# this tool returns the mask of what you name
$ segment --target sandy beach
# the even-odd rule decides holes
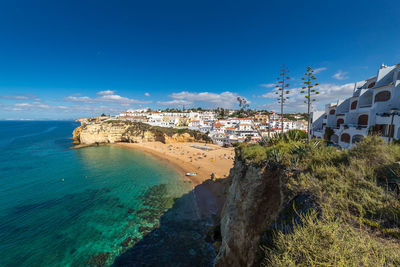
[[[195,146],[204,146],[204,143],[182,143],[166,144],[159,142],[149,142],[147,143],[117,143],[116,145],[128,148],[140,150],[159,158],[178,170],[184,179],[189,179],[193,184],[193,192],[195,196],[199,211],[202,217],[208,217],[211,215],[219,217],[226,199],[226,188],[229,183],[228,179],[223,179],[228,177],[230,169],[233,167],[234,157],[234,148],[223,148],[216,145],[206,144],[212,150],[203,150]],[[197,172],[196,176],[184,176],[188,172]],[[217,180],[210,180],[212,172]]]
[[[204,146],[204,143],[180,143],[166,144],[159,142],[148,142],[146,143],[117,143],[118,146],[135,149],[149,153],[163,160],[167,161],[175,168],[184,175],[189,172],[194,172],[198,174],[194,176],[185,176],[189,179],[196,185],[200,184],[211,177],[213,172],[216,178],[223,178],[229,176],[229,171],[233,165],[234,155],[234,148],[224,148],[217,145],[207,144],[207,146],[212,150],[204,150],[195,146]]]

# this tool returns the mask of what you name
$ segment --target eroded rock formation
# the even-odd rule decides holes
[[[79,144],[88,145],[106,143],[124,142],[137,143],[158,141],[164,143],[189,142],[201,141],[202,142],[210,142],[210,139],[205,135],[199,132],[188,130],[182,130],[169,128],[153,127],[147,124],[125,121],[105,121],[92,123],[88,123],[81,121],[82,125],[73,131],[73,136],[74,144]]]

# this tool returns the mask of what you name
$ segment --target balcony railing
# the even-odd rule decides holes
[[[351,127],[353,128],[360,129],[364,129],[368,127],[368,125],[351,124],[346,124],[347,128]]]
[[[370,104],[362,104],[364,105],[359,104],[359,108],[363,108],[372,107],[372,103]]]

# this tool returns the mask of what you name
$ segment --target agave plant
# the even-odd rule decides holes
[[[285,133],[279,133],[268,139],[268,143],[269,145],[273,145],[278,143],[282,141],[285,142],[295,141],[299,141],[306,140],[307,138],[307,134],[299,130],[291,130]]]
[[[284,152],[279,150],[280,149],[271,149],[273,150],[269,151],[269,158],[273,160],[272,161],[279,163],[281,163],[285,157],[285,153]]]

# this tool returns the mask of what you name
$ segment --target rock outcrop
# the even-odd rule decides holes
[[[272,224],[277,217],[281,208],[282,196],[280,181],[281,172],[279,168],[253,165],[243,160],[236,156],[234,167],[231,169],[230,174],[232,181],[222,214],[221,223],[221,227],[222,243],[217,256],[215,266],[253,266],[258,261],[257,256],[262,237],[268,226]]]
[[[73,131],[73,140],[74,144],[89,145],[106,143],[125,142],[136,143],[160,141],[164,143],[191,142],[199,141],[204,142],[210,142],[209,137],[197,131],[174,129],[170,128],[154,127],[146,124],[126,121],[104,121],[88,123],[85,121],[81,121],[82,125]]]

